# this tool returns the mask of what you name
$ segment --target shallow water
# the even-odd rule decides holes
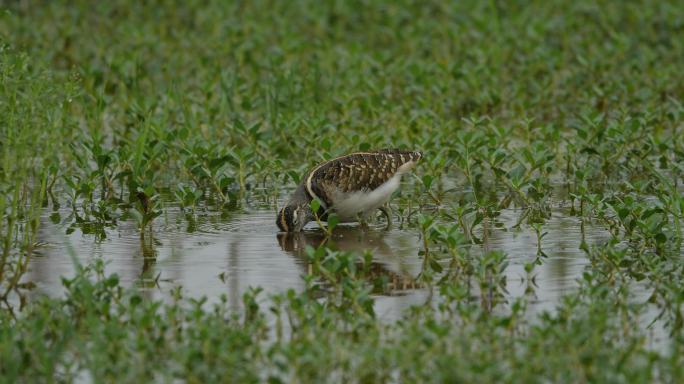
[[[108,273],[117,273],[124,285],[140,287],[149,297],[168,297],[171,287],[182,286],[186,296],[196,297],[207,296],[209,302],[216,301],[222,295],[226,295],[230,304],[236,308],[240,306],[242,295],[250,287],[261,286],[264,290],[263,297],[291,289],[299,290],[305,286],[301,277],[309,271],[303,251],[307,245],[316,246],[323,241],[322,233],[314,227],[297,236],[279,236],[272,210],[256,209],[223,217],[217,213],[201,213],[192,225],[179,209],[169,209],[166,215],[155,220],[153,238],[142,239],[134,222],[119,222],[116,228],[108,229],[106,239],[100,241],[78,229],[67,235],[66,225],[53,223],[49,218],[52,212],[45,212],[39,238],[45,244],[31,261],[26,280],[37,284],[31,295],[59,295],[62,291],[61,276],[72,276],[75,270],[72,255],[82,263],[101,256],[107,262],[106,269]],[[362,230],[355,226],[341,227],[335,230],[334,243],[338,249],[362,252],[368,250],[373,251],[375,265],[383,271],[408,280],[419,273],[418,235],[415,231],[399,230],[382,231],[373,229]],[[404,307],[423,302],[427,294],[421,290],[405,290],[376,298],[376,310],[381,317],[396,318]]]
[[[166,207],[165,213],[154,221],[152,239],[149,235],[142,241],[135,222],[122,220],[114,227],[106,230],[106,238],[101,240],[77,227],[71,231],[68,209],[60,212],[61,221],[55,220],[55,212],[45,210],[38,240],[44,244],[30,262],[29,271],[24,280],[36,284],[31,296],[64,294],[60,276],[74,275],[74,257],[82,264],[99,257],[105,259],[107,273],[117,273],[124,286],[137,286],[145,297],[170,299],[172,289],[181,286],[186,297],[207,296],[207,303],[216,302],[224,294],[230,306],[239,312],[243,294],[251,287],[262,287],[261,303],[268,305],[268,294],[304,289],[303,277],[309,270],[304,251],[307,245],[317,247],[325,238],[314,222],[303,233],[293,236],[280,235],[274,221],[275,213],[272,209],[257,207],[240,212],[202,211],[193,216],[186,215],[178,208]],[[599,244],[609,239],[609,233],[601,226],[585,221],[583,232],[580,218],[570,215],[567,208],[555,208],[543,228],[546,233],[541,247],[548,256],[533,271],[535,285],[531,288],[524,265],[537,259],[536,233],[528,226],[512,229],[519,219],[520,211],[512,209],[503,210],[492,224],[487,245],[490,250],[502,249],[507,256],[505,300],[510,303],[515,298],[526,296],[528,321],[534,322],[541,311],[553,311],[561,298],[578,287],[578,281],[590,262],[580,247],[583,235],[587,245]],[[422,260],[418,253],[421,241],[418,230],[394,228],[386,231],[382,228],[361,229],[357,226],[338,226],[327,245],[335,249],[360,252],[370,250],[373,256],[373,273],[384,274],[394,288],[388,292],[375,294],[375,312],[384,322],[398,319],[409,306],[424,304],[431,297],[426,289],[417,287],[414,279],[420,271]],[[649,347],[654,350],[666,350],[669,340],[661,320],[652,323],[659,313],[652,307],[639,322],[649,334]],[[635,282],[634,301],[645,302],[651,292]]]
[[[46,244],[31,262],[30,270],[26,278],[37,285],[32,295],[58,295],[62,290],[60,276],[71,276],[75,270],[72,255],[82,263],[96,256],[107,261],[107,271],[117,273],[125,285],[137,285],[150,297],[167,297],[171,287],[182,286],[187,297],[207,296],[210,302],[226,294],[231,305],[239,309],[242,295],[249,287],[261,286],[265,295],[303,287],[302,277],[309,270],[303,252],[307,245],[316,246],[324,240],[322,234],[314,225],[298,236],[280,236],[274,221],[275,212],[270,209],[256,208],[240,213],[200,212],[190,221],[180,209],[168,208],[166,214],[156,219],[152,238],[142,240],[135,224],[130,221],[119,222],[115,228],[108,229],[104,241],[78,229],[67,235],[67,225],[53,222],[50,217],[54,212],[45,211],[39,240]],[[356,226],[337,227],[330,245],[338,249],[361,252],[369,249],[374,256],[374,269],[385,274],[397,288],[386,294],[376,296],[376,311],[383,319],[397,318],[405,307],[424,302],[428,295],[424,289],[412,289],[412,279],[419,273],[422,259],[418,255],[420,240],[418,232],[412,229],[362,229]],[[531,311],[552,310],[559,299],[577,286],[576,281],[589,261],[579,248],[582,238],[580,220],[557,208],[543,228],[547,233],[542,246],[549,256],[535,270],[536,284],[531,301]],[[509,264],[506,270],[508,299],[525,295],[528,287],[524,265],[536,259],[536,236],[531,229],[512,230],[520,212],[514,210],[504,210],[497,220],[499,228],[492,228],[488,245],[489,249],[502,249],[508,256]],[[600,242],[608,238],[604,228],[587,223],[583,233],[588,244]]]

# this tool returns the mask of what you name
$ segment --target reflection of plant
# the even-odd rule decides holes
[[[540,257],[548,257],[548,256],[542,249],[542,239],[549,233],[547,232],[543,232],[543,227],[541,223],[533,223],[531,225],[534,230],[536,235],[537,245],[537,256]]]
[[[418,252],[419,256],[422,256],[423,260],[419,279],[429,284],[433,281],[434,274],[442,272],[443,268],[438,261],[435,254],[430,249],[431,240],[433,236],[434,232],[431,230],[434,223],[434,217],[425,215],[419,215],[418,220],[418,224],[421,235],[422,249]]]
[[[81,230],[83,234],[93,234],[97,240],[104,240],[107,236],[106,229],[116,227],[119,216],[115,206],[108,202],[100,199],[97,203],[87,204],[83,206],[83,215],[79,215],[77,211],[73,211],[67,219],[67,221],[73,218],[73,222],[69,226],[66,231],[67,234],[72,233],[77,227]],[[55,218],[59,221],[58,217]]]
[[[506,293],[506,287],[507,279],[504,272],[508,264],[506,256],[504,252],[497,250],[498,251],[485,252],[481,258],[477,258],[474,270],[476,279],[479,284],[481,299],[485,304],[485,308],[489,310],[493,309],[496,305],[504,299],[504,293]]]

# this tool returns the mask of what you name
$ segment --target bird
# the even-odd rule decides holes
[[[317,219],[326,221],[330,213],[335,213],[341,223],[361,221],[363,223],[370,215],[378,209],[382,210],[390,223],[390,215],[384,207],[400,184],[401,177],[412,169],[423,156],[421,152],[396,149],[380,149],[380,150],[351,153],[317,165],[306,174],[284,207],[280,210],[276,219],[276,224],[282,232],[300,232],[307,223]],[[312,211],[311,203],[316,198],[320,203],[317,213]]]

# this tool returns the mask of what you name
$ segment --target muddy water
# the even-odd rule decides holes
[[[50,212],[45,213],[39,240],[46,244],[32,261],[27,279],[38,285],[33,294],[59,295],[62,290],[60,277],[73,275],[75,258],[83,264],[93,257],[101,257],[107,261],[107,271],[117,273],[125,285],[139,287],[149,297],[167,297],[172,287],[182,286],[187,297],[207,296],[210,302],[226,294],[231,305],[239,309],[242,294],[250,287],[261,286],[266,295],[304,287],[302,277],[309,269],[302,253],[307,245],[316,246],[324,240],[321,232],[314,227],[297,236],[278,236],[273,210],[256,208],[240,213],[200,213],[191,221],[178,209],[170,208],[165,215],[155,219],[153,234],[142,240],[134,222],[119,222],[117,226],[106,231],[106,239],[99,240],[77,228],[71,233],[66,226],[49,219]],[[376,296],[376,309],[379,316],[389,319],[396,318],[408,306],[423,303],[428,295],[424,289],[411,289],[411,280],[420,272],[419,233],[410,229],[364,229],[352,227],[337,227],[331,244],[338,249],[356,251],[371,250],[374,256],[375,269],[387,275],[396,288],[389,294]],[[582,236],[579,219],[557,209],[543,228],[548,234],[544,237],[543,248],[549,256],[535,270],[536,286],[532,294],[532,312],[553,308],[560,297],[577,287],[576,281],[589,261],[579,248]],[[498,219],[501,228],[493,228],[489,241],[490,249],[503,249],[510,259],[506,273],[509,299],[525,295],[528,284],[523,266],[536,258],[536,237],[531,229],[511,230],[520,213],[514,210],[505,210]],[[607,234],[603,228],[586,223],[584,230],[585,241],[589,244],[605,241]]]

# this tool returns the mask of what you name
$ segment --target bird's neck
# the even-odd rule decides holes
[[[294,192],[291,198],[289,203],[291,204],[304,205],[308,205],[312,199],[307,192],[304,184],[302,182],[297,188]]]

